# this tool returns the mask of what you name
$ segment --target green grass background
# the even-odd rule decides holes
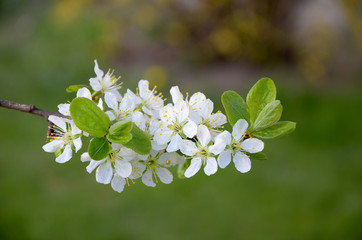
[[[304,80],[292,79],[293,74],[287,75],[278,70],[263,71],[249,79],[232,84],[234,90],[245,96],[249,88],[261,77],[266,75],[274,79],[284,110],[282,120],[291,120],[297,122],[297,130],[292,134],[280,139],[265,141],[265,151],[269,160],[253,162],[251,172],[242,175],[231,165],[209,177],[201,172],[191,179],[175,179],[171,185],[158,184],[156,188],[148,188],[139,181],[120,194],[113,191],[111,187],[96,183],[94,174],[89,175],[85,170],[86,164],[81,162],[78,154],[67,164],[57,164],[52,154],[45,153],[41,148],[45,143],[47,122],[39,117],[6,109],[0,108],[0,239],[90,239],[303,239],[362,239],[362,173],[361,149],[362,87],[357,83],[351,85],[343,84],[312,89]],[[88,22],[67,28],[55,27],[46,21],[48,12],[44,10],[32,9],[29,14],[34,14],[29,32],[20,31],[15,24],[29,24],[26,19],[19,23],[19,19],[2,20],[0,44],[0,98],[36,105],[41,108],[56,111],[56,105],[70,99],[74,96],[64,91],[69,84],[86,83],[93,74],[93,59],[97,57],[105,71],[110,66],[116,68],[116,72],[123,74],[124,88],[136,86],[136,82],[143,77],[144,66],[124,67],[112,56],[104,54],[101,43],[96,42],[100,29]],[[216,86],[206,80],[183,82],[176,77],[176,70],[174,79],[162,85],[163,95],[168,96],[167,90],[173,84],[179,85],[183,92],[202,91],[215,102],[216,109],[221,109],[220,94],[229,88],[220,84]]]

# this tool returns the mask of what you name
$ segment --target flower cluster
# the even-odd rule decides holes
[[[156,87],[150,88],[148,80],[140,80],[136,93],[128,89],[123,95],[119,91],[121,84],[111,71],[104,74],[95,60],[95,71],[96,77],[89,79],[90,86],[77,89],[77,98],[86,98],[93,102],[100,110],[106,114],[111,127],[117,123],[130,122],[146,134],[151,144],[151,150],[146,154],[139,153],[128,145],[106,140],[110,146],[103,159],[92,159],[91,149],[81,155],[81,162],[88,162],[86,169],[89,173],[95,172],[97,183],[110,184],[115,191],[122,192],[125,186],[135,182],[139,177],[146,186],[155,187],[159,181],[169,185],[173,180],[173,176],[169,168],[175,166],[184,169],[183,175],[187,178],[194,176],[202,167],[206,175],[213,175],[219,168],[224,168],[233,160],[237,170],[243,173],[247,172],[251,169],[250,153],[262,152],[264,145],[262,141],[247,134],[248,122],[240,118],[234,125],[231,133],[225,130],[223,125],[227,122],[227,117],[220,111],[214,112],[213,102],[200,92],[184,96],[176,85],[169,90],[173,101],[167,104],[161,93],[157,94]],[[49,121],[53,123],[51,127],[50,141],[43,146],[44,151],[56,153],[56,162],[64,163],[70,160],[74,151],[78,152],[82,146],[82,138],[91,137],[91,133],[86,131],[73,119],[72,110],[70,104],[58,104],[59,112],[66,117],[49,116]]]

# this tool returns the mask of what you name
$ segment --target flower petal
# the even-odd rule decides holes
[[[213,102],[209,99],[208,98],[205,102],[205,104],[201,110],[201,114],[204,119],[208,118],[210,117],[214,107]]]
[[[116,173],[120,176],[124,178],[126,178],[130,176],[132,172],[132,166],[130,162],[124,161],[119,160],[114,162],[114,166]]]
[[[94,171],[94,169],[98,167],[98,166],[104,162],[104,160],[97,161],[95,160],[91,160],[89,164],[86,168],[87,172],[90,173]]]
[[[247,139],[241,143],[243,149],[248,152],[253,153],[261,152],[264,148],[264,143],[260,140],[256,138],[250,138],[248,139]]]
[[[189,104],[191,109],[198,112],[201,111],[201,110],[205,104],[206,100],[206,98],[204,94],[200,92],[196,92],[198,93],[193,94],[190,99]]]
[[[90,99],[91,99],[91,93],[88,88],[84,87],[82,88],[80,88],[77,92],[77,97],[84,97]]]
[[[251,168],[251,162],[247,155],[244,154],[240,152],[236,152],[234,157],[233,159],[236,169],[242,173],[244,173],[248,172]]]
[[[115,174],[111,182],[111,186],[113,190],[119,193],[123,191],[126,183],[125,179]]]
[[[217,169],[217,163],[215,158],[213,157],[209,157],[207,158],[206,167],[205,165],[204,170],[205,174],[209,176],[215,173],[216,173]]]
[[[180,149],[182,153],[188,156],[194,156],[196,153],[198,149],[197,148],[195,143],[189,140],[182,140],[180,145]]]
[[[195,123],[191,120],[190,119],[187,123],[183,128],[183,133],[189,138],[193,138],[197,133],[197,127],[196,123]]]
[[[108,92],[105,95],[104,99],[106,103],[107,106],[115,111],[120,111],[118,110],[119,108],[119,104],[118,100],[116,96]]]
[[[48,119],[49,121],[53,123],[57,126],[63,130],[63,132],[66,132],[67,130],[66,124],[66,120],[63,118],[58,117],[53,115],[50,115]]]
[[[56,162],[60,163],[64,163],[68,161],[72,158],[72,153],[71,144],[67,144],[69,145],[66,145],[62,154],[56,158]]]
[[[172,130],[168,130],[168,128],[161,128],[155,132],[154,139],[157,143],[161,145],[165,144],[169,142],[173,133],[173,131]]]
[[[84,162],[92,161],[92,160],[89,155],[88,152],[86,152],[82,154],[81,157],[81,161]]]
[[[98,91],[102,90],[102,85],[101,87],[100,80],[102,79],[94,78],[90,78],[89,81],[91,86],[94,91]]]
[[[166,184],[170,184],[172,182],[173,178],[173,176],[171,172],[165,168],[161,167],[158,167],[156,171],[158,178],[159,176],[160,181]]]
[[[202,163],[202,162],[201,158],[193,158],[190,165],[186,170],[184,174],[186,178],[189,178],[193,176],[200,170]]]
[[[106,111],[108,112],[104,112],[109,116],[110,120],[111,121],[115,120],[115,116],[114,115],[111,111]]]
[[[173,103],[176,104],[178,102],[183,100],[183,96],[181,92],[180,91],[178,86],[175,86],[171,87],[170,91],[172,98]]]
[[[139,92],[140,97],[146,100],[150,98],[153,94],[152,91],[149,90],[149,82],[146,80],[140,80],[138,84]]]
[[[101,164],[100,165],[97,170],[96,175],[96,181],[100,183],[107,184],[109,184],[111,181],[113,174],[113,170],[111,166],[110,162],[105,162]]]
[[[128,178],[132,179],[136,179],[142,177],[143,173],[144,172],[146,168],[145,165],[138,162],[133,162],[132,165],[132,173],[130,177]]]
[[[181,137],[179,134],[177,134],[171,137],[169,145],[167,147],[166,151],[169,152],[174,152],[178,150],[179,150],[182,138]]]
[[[197,134],[197,138],[199,142],[200,142],[202,146],[207,146],[211,139],[211,137],[210,133],[208,129],[205,125],[199,125]]]
[[[75,148],[75,152],[77,152],[81,149],[82,145],[82,142],[80,137],[76,138],[73,142]]]
[[[58,148],[62,148],[64,143],[64,141],[62,140],[54,140],[46,144],[42,147],[45,152],[55,152]]]
[[[218,158],[218,163],[220,168],[224,168],[229,165],[229,164],[231,161],[231,153],[232,153],[230,149],[228,149],[220,153],[219,157]]]
[[[157,162],[161,165],[166,167],[170,167],[175,165],[179,163],[179,157],[180,157],[177,153],[171,152],[173,153],[169,153],[165,152],[167,153],[162,154],[159,158]]]
[[[142,113],[138,111],[139,112],[134,113],[132,116],[132,121],[143,131],[145,131],[146,127],[146,122],[147,122],[145,117]]]
[[[225,115],[222,113],[218,112],[218,113],[213,114],[210,116],[210,120],[209,121],[212,128],[217,128],[225,124],[226,123],[226,119],[227,119]]]
[[[58,108],[59,113],[60,113],[65,116],[70,116],[70,104],[60,104],[59,103]]]
[[[248,127],[248,123],[247,121],[243,119],[239,119],[235,124],[233,128],[232,134],[233,138],[238,142],[245,133]]]
[[[142,182],[147,186],[151,187],[155,187],[156,185],[153,181],[152,172],[148,169],[144,174],[142,177]]]
[[[97,77],[101,79],[103,77],[104,73],[101,69],[100,71],[97,61],[98,60],[94,60],[95,65],[94,70],[97,76]]]

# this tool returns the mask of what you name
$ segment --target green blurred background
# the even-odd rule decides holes
[[[66,164],[56,164],[53,155],[43,152],[47,123],[39,117],[6,109],[0,109],[0,239],[283,239],[362,239],[362,165],[361,152],[362,84],[362,2],[357,0],[301,0],[297,1],[281,0],[250,1],[246,0],[118,0],[100,1],[90,0],[36,1],[14,0],[0,0],[0,98],[35,105],[41,108],[56,111],[56,105],[74,98],[64,90],[70,84],[86,84],[93,75],[93,59],[97,59],[102,69],[114,68],[116,74],[122,74],[124,89],[135,88],[138,80],[146,78],[167,96],[170,85],[179,85],[183,92],[203,91],[221,109],[220,97],[223,91],[233,89],[243,96],[260,77],[268,76],[274,80],[284,108],[283,120],[297,121],[297,130],[292,135],[266,142],[267,161],[253,162],[250,173],[240,174],[232,165],[209,178],[201,172],[191,179],[183,180],[176,178],[171,185],[160,184],[155,188],[148,188],[138,181],[119,195],[109,187],[96,183],[94,174],[90,175],[85,171],[86,164],[79,162],[79,154]]]

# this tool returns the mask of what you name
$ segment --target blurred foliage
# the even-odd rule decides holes
[[[356,0],[336,1],[327,0],[309,1],[255,1],[207,0],[203,1],[159,0],[114,0],[110,1],[78,0],[48,1],[0,0],[0,97],[55,111],[57,105],[74,96],[64,91],[71,84],[85,84],[93,75],[93,59],[97,58],[102,69],[114,68],[116,75],[123,74],[124,88],[134,87],[139,79],[146,78],[163,91],[175,83],[184,92],[202,91],[215,102],[215,109],[221,109],[220,95],[223,91],[232,89],[245,96],[247,90],[263,75],[271,77],[277,85],[278,95],[284,106],[283,120],[297,121],[297,131],[290,136],[266,143],[267,161],[253,162],[252,169],[248,174],[240,174],[231,166],[209,178],[201,173],[189,180],[176,179],[172,185],[161,185],[151,189],[138,182],[119,195],[109,187],[99,184],[85,170],[85,164],[78,161],[79,155],[67,164],[57,164],[52,156],[42,151],[41,147],[44,143],[47,123],[35,116],[0,108],[0,239],[261,239],[362,239],[361,224],[362,220],[361,141],[359,135],[362,103],[361,90],[361,32],[362,25],[361,2]],[[323,88],[310,88],[319,85]]]

